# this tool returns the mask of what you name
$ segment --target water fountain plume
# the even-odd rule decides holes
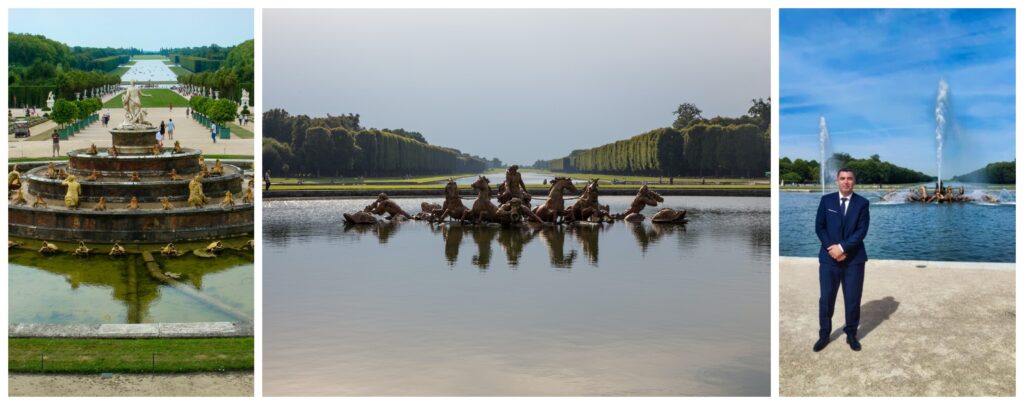
[[[947,125],[947,118],[949,113],[948,108],[949,101],[948,96],[948,84],[944,79],[940,79],[939,84],[938,93],[936,101],[935,113],[936,127],[935,132],[936,146],[937,172],[938,180],[941,181],[942,177],[943,149],[945,140],[945,133]]]
[[[821,116],[819,120],[819,149],[820,153],[819,168],[819,176],[822,186],[822,195],[827,192],[828,179],[834,178],[833,169],[831,162],[833,154],[827,123],[825,117]]]

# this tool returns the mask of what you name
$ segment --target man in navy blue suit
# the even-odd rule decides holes
[[[869,225],[869,202],[863,197],[854,193],[855,175],[851,169],[845,168],[839,170],[836,181],[840,192],[824,195],[821,199],[817,213],[815,224],[816,233],[821,243],[819,254],[819,278],[820,288],[819,311],[819,338],[812,348],[816,353],[828,345],[832,328],[831,319],[833,314],[838,291],[842,288],[844,299],[846,325],[843,330],[847,336],[847,342],[853,351],[861,350],[861,345],[857,338],[860,314],[860,307],[864,278],[864,272],[867,255],[863,242],[867,234]]]

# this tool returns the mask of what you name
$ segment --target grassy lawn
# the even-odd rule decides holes
[[[174,65],[168,66],[168,68],[178,76],[187,75],[193,74],[192,73],[192,72],[180,66]]]
[[[46,372],[55,373],[167,373],[254,370],[254,338],[170,339],[70,339],[24,338],[9,339],[9,372],[32,373]]]
[[[28,138],[25,138],[26,141],[35,141],[50,140],[53,132],[59,127],[55,127],[53,128],[36,133],[33,130],[34,134]]]
[[[233,124],[229,124],[230,131],[232,136],[236,136],[240,138],[247,139],[253,139],[254,135],[253,132],[250,131],[237,125],[232,123]]]
[[[119,77],[123,76],[130,68],[129,66],[119,66],[108,73]]]
[[[164,55],[134,55],[131,59],[138,60],[159,60],[168,59],[168,57]]]
[[[520,172],[528,172],[556,176],[568,176],[574,179],[597,179],[610,181],[614,179],[620,181],[628,181],[656,183],[660,180],[658,176],[633,176],[602,174],[584,173],[560,173],[548,171],[521,168]],[[750,179],[738,178],[715,178],[708,176],[704,180],[708,182],[735,183],[763,182],[765,183],[769,182],[769,178],[754,178]],[[680,182],[701,182],[701,177],[676,177],[672,180]],[[661,178],[664,183],[668,183],[669,179],[668,177]]]
[[[436,183],[440,181],[446,181],[449,177],[456,178],[471,176],[476,174],[457,174],[453,175],[436,175],[406,178],[402,177],[386,177],[364,178],[363,183],[401,183],[406,184],[410,183],[421,184]],[[315,185],[319,184],[328,185],[332,182],[339,183],[345,182],[350,183],[354,181],[354,177],[337,178],[339,177],[322,177],[318,178],[302,178],[304,185]],[[297,184],[300,178],[288,177],[271,177],[275,185],[280,184]]]
[[[141,93],[150,97],[142,96],[143,108],[166,108],[171,102],[176,107],[188,107],[188,100],[176,93],[168,89],[143,89]],[[103,104],[103,108],[122,108],[122,103],[121,98],[124,92],[121,92]]]
[[[166,65],[174,65],[174,62],[168,59],[166,59],[162,62]]]

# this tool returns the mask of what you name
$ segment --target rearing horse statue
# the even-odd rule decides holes
[[[607,220],[609,223],[613,220],[606,206],[600,206],[598,199],[598,191],[599,179],[592,179],[584,189],[579,199],[570,207],[566,211],[566,219],[569,221],[592,221],[599,222]]]
[[[447,217],[461,220],[469,210],[462,202],[458,186],[453,178],[449,178],[445,190],[445,200],[443,205],[441,214],[435,217],[434,220],[441,222]]]
[[[570,178],[564,177],[555,177],[551,184],[548,198],[543,204],[536,207],[533,212],[545,222],[557,222],[560,218],[564,218],[566,214],[563,195],[566,188],[573,193],[578,193],[577,189]]]
[[[491,195],[492,191],[489,184],[490,182],[486,177],[482,175],[470,186],[478,192],[478,196],[473,205],[471,210],[465,213],[462,218],[464,220],[470,219],[477,223],[484,221],[490,222],[494,220],[497,208],[491,201]]]

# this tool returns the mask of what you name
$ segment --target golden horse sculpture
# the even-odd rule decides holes
[[[449,178],[445,188],[445,200],[442,206],[442,210],[440,214],[436,216],[433,220],[440,221],[444,221],[446,217],[459,220],[463,220],[469,210],[462,201],[458,186],[453,178]]]
[[[592,179],[584,189],[579,199],[570,207],[566,211],[566,220],[571,222],[575,221],[602,222],[610,222],[614,221],[610,213],[607,205],[603,206],[599,204],[599,179]]]
[[[566,217],[566,211],[564,201],[564,193],[567,190],[573,193],[578,193],[577,189],[570,178],[564,177],[555,177],[551,184],[547,200],[542,204],[534,208],[533,213],[541,220],[538,222],[558,222]]]
[[[468,219],[476,223],[493,221],[498,207],[490,201],[492,191],[489,184],[491,182],[486,177],[482,175],[470,186],[479,193],[472,207],[463,217],[464,220]]]

